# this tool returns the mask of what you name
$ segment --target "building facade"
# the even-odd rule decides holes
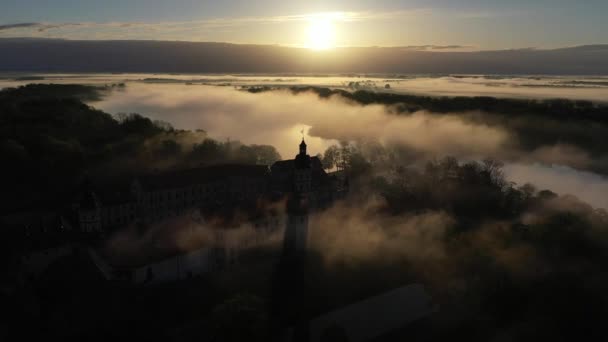
[[[337,177],[326,173],[319,158],[308,156],[306,144],[303,140],[299,147],[299,152],[294,159],[279,161],[270,166],[233,164],[219,165],[183,170],[175,170],[144,175],[134,179],[126,189],[103,189],[103,191],[94,191],[88,188],[81,192],[79,198],[73,205],[76,227],[83,232],[103,232],[136,222],[151,223],[173,218],[201,208],[235,206],[245,203],[253,203],[262,198],[271,198],[290,197],[293,202],[298,195],[310,210],[326,207],[343,194],[342,180]],[[299,217],[298,223],[304,218]]]
[[[135,198],[137,209],[137,216],[144,222],[153,222],[181,215],[189,209],[217,205],[235,205],[241,203],[254,201],[267,192],[270,174],[267,166],[259,165],[234,165],[219,165],[202,168],[167,172],[140,177],[133,182],[131,190]]]

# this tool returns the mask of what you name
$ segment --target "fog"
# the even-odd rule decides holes
[[[387,114],[385,106],[380,105],[358,106],[337,98],[321,100],[314,94],[292,95],[286,91],[252,94],[225,87],[171,85],[158,85],[132,84],[124,91],[116,92],[95,106],[110,113],[138,111],[152,118],[165,120],[182,129],[205,129],[212,137],[238,139],[245,143],[268,144],[275,146],[285,159],[296,153],[301,130],[306,129],[310,154],[322,153],[326,147],[340,140],[376,139],[382,142],[399,142],[422,152],[463,155],[484,155],[493,153],[508,140],[505,132],[492,128],[466,123],[453,116],[435,117],[421,111],[407,118]]]
[[[238,89],[242,86],[269,85],[286,88],[293,85],[312,85],[353,89],[352,82],[359,82],[356,89],[432,95],[452,95],[549,98],[564,97],[575,99],[605,100],[608,96],[607,78],[601,77],[442,76],[438,77],[421,76],[385,77],[334,76],[328,77],[261,75],[221,75],[81,74],[12,74],[0,79],[0,87],[16,86],[33,82],[26,77],[39,77],[41,83],[71,83],[103,85],[125,82],[127,86],[108,91],[101,101],[89,104],[109,113],[136,112],[153,119],[168,121],[178,129],[205,130],[210,137],[222,140],[239,140],[247,144],[274,145],[283,158],[290,158],[297,153],[297,146],[303,129],[311,155],[322,154],[326,148],[342,141],[372,140],[385,144],[399,144],[423,158],[429,159],[452,155],[462,160],[479,159],[489,156],[506,161],[509,179],[518,183],[532,182],[539,188],[548,188],[559,193],[571,193],[597,206],[608,207],[606,201],[601,194],[606,185],[605,179],[598,175],[581,171],[593,169],[591,164],[602,164],[590,152],[561,142],[554,145],[544,145],[533,150],[523,149],[514,134],[501,125],[486,126],[473,118],[488,114],[481,112],[445,114],[439,115],[422,111],[407,115],[393,115],[391,108],[383,105],[358,105],[339,97],[321,99],[313,93],[294,95],[287,89],[254,94]],[[390,89],[383,88],[386,83],[391,85]]]
[[[312,217],[310,227],[310,248],[321,256],[327,267],[331,269],[346,267],[350,269],[372,271],[366,266],[371,265],[379,266],[400,265],[393,270],[396,274],[375,274],[390,281],[392,277],[404,276],[408,271],[414,273],[417,279],[422,279],[436,291],[443,292],[463,292],[473,285],[462,278],[474,266],[470,263],[478,257],[475,253],[481,250],[496,270],[505,270],[511,274],[519,276],[534,276],[536,272],[546,266],[533,247],[525,243],[509,245],[504,243],[505,238],[510,238],[512,233],[509,222],[491,221],[482,223],[480,227],[470,226],[468,233],[461,233],[459,242],[450,241],[448,237],[456,230],[457,219],[442,211],[431,211],[393,216],[382,212],[383,200],[376,198],[370,198],[365,201],[354,201],[350,200],[334,205],[329,209]],[[546,213],[530,212],[524,216],[541,220],[550,215]],[[379,279],[368,279],[366,284],[359,285],[368,286]],[[555,204],[562,204],[564,199],[555,199]]]
[[[438,50],[418,50],[405,47],[347,47],[328,49],[322,53],[308,49],[274,45],[253,45],[204,42],[137,40],[80,40],[0,38],[0,48],[4,53],[0,55],[0,71],[51,71],[101,73],[131,72],[166,73],[311,73],[322,74],[359,72],[364,73],[439,74],[463,73],[470,74],[535,75],[539,74],[562,75],[595,75],[608,74],[608,69],[605,61],[608,55],[608,45],[593,45],[554,49],[527,49],[467,52]]]
[[[64,166],[57,175],[71,177],[81,157],[107,156],[99,163],[86,164],[87,176],[105,178],[108,184],[137,172],[232,162],[270,164],[277,158],[273,145],[286,160],[294,157],[303,133],[313,156],[331,148],[327,160],[347,167],[350,192],[326,208],[309,212],[305,293],[296,297],[307,300],[305,312],[322,312],[410,283],[422,283],[441,308],[435,330],[470,335],[469,331],[501,326],[500,336],[507,340],[524,340],[517,337],[563,323],[564,319],[598,328],[602,312],[586,311],[596,303],[604,303],[607,212],[590,206],[608,208],[608,179],[588,170],[608,174],[600,165],[608,165],[608,156],[602,144],[606,132],[602,109],[586,102],[543,102],[519,109],[508,106],[484,106],[488,102],[527,104],[532,102],[485,99],[437,99],[400,97],[403,103],[388,105],[360,103],[396,103],[388,96],[381,102],[373,92],[345,93],[320,89],[295,91],[287,85],[300,84],[297,77],[264,81],[261,76],[236,77],[216,76],[197,80],[136,80],[150,75],[137,75],[122,85],[125,75],[57,75],[44,77],[43,82],[109,85],[86,103],[102,111],[93,110],[74,100],[45,100],[37,86],[6,92],[27,94],[5,102],[11,116],[5,132],[12,133],[3,146],[19,167],[11,175],[25,174],[24,182],[15,182],[16,176],[4,177],[15,184],[11,202],[21,193],[34,198],[24,184],[37,189],[38,174],[28,177],[24,170],[37,170],[47,175]],[[272,197],[277,202],[258,201],[255,214],[249,206],[228,213],[213,206],[202,211],[192,210],[153,224],[134,223],[110,234],[98,250],[116,268],[141,266],[202,248],[225,247],[230,265],[235,258],[245,261],[233,271],[192,280],[193,292],[180,285],[178,301],[154,294],[157,310],[151,312],[146,297],[132,296],[144,315],[132,310],[141,317],[179,311],[184,302],[202,312],[225,300],[229,292],[248,292],[272,302],[284,298],[275,286],[283,280],[282,263],[276,263],[283,238],[286,201]],[[517,83],[516,78],[462,77],[399,79],[350,84],[356,78],[344,78],[339,88],[408,92],[406,83],[432,88],[427,82],[459,83],[475,96],[494,86],[485,82]],[[46,164],[21,162],[26,143],[51,130],[58,139],[40,139],[54,157]],[[278,218],[276,229],[260,229],[257,219],[263,212]],[[123,298],[106,301],[107,293],[98,290],[83,292],[109,303],[130,303]],[[264,151],[235,143],[221,144],[207,138],[263,145]],[[87,307],[101,307],[101,316],[113,318],[114,310],[73,300]],[[241,85],[278,84],[282,86],[249,91]],[[34,123],[16,127],[31,107]],[[43,290],[55,301],[56,289],[45,284],[33,288]],[[103,112],[113,114],[138,112],[142,115],[116,115],[117,122]],[[211,296],[199,296],[201,286],[209,286]],[[99,154],[71,152],[83,146]],[[238,151],[257,158],[231,158]],[[30,82],[5,79],[4,86]],[[333,78],[317,77],[314,82],[336,82]],[[61,315],[65,301],[60,299],[55,306]],[[47,149],[42,149],[35,158],[45,159]],[[528,89],[522,84],[506,86],[510,89]],[[58,277],[59,287],[73,284]],[[75,290],[90,288],[75,281]],[[82,136],[102,141],[88,144]],[[291,301],[294,287],[285,287]],[[69,182],[58,181],[63,192]],[[209,317],[199,316],[193,327]],[[551,94],[547,82],[541,91]],[[47,129],[49,115],[56,119]],[[384,81],[393,86],[378,89]],[[468,106],[451,106],[461,100]],[[66,267],[69,276],[79,274]],[[61,88],[59,92],[79,96]]]
[[[564,194],[572,194],[584,201],[598,207],[608,208],[608,178],[589,172],[579,171],[563,165],[544,165],[535,163],[533,164],[507,164],[505,168],[506,176],[513,181],[522,184],[528,182],[536,186],[541,189],[549,189],[557,193]]]
[[[389,83],[392,91],[400,93],[425,94],[435,94],[445,96],[487,96],[503,98],[529,98],[548,99],[559,98],[578,99],[602,102],[606,101],[608,93],[608,79],[601,77],[554,77],[490,76],[446,76],[438,78],[430,77],[423,77],[401,80],[393,80]]]
[[[338,203],[329,209],[314,215],[311,221],[311,247],[320,253],[328,264],[354,264],[364,261],[370,261],[387,263],[404,258],[418,262],[424,260],[441,259],[446,256],[444,247],[441,241],[447,229],[454,225],[455,220],[444,212],[430,212],[421,214],[400,216],[391,216],[379,212],[383,206],[383,200],[379,198],[371,198],[364,202],[355,201]]]
[[[364,74],[314,76],[303,74],[283,74],[261,75],[233,74],[220,75],[214,74],[75,74],[57,73],[53,74],[43,73],[34,74],[28,73],[0,73],[0,88],[18,86],[34,82],[39,83],[73,83],[101,85],[125,82],[131,84],[144,82],[182,85],[186,83],[214,85],[251,86],[265,85],[283,87],[298,85],[305,85],[354,89],[375,90],[404,94],[412,94],[446,96],[489,96],[503,98],[539,98],[543,99],[562,98],[606,102],[608,97],[608,78],[604,76],[521,76],[463,75],[434,75]],[[36,77],[35,82],[26,78]],[[385,88],[386,83],[390,85],[390,89]]]
[[[321,99],[310,93],[294,95],[286,90],[253,94],[230,87],[196,85],[132,82],[123,90],[113,92],[103,100],[92,105],[110,113],[138,112],[155,119],[168,121],[177,128],[190,130],[203,129],[213,138],[238,140],[250,144],[267,144],[275,146],[283,158],[289,158],[297,153],[297,144],[300,138],[300,131],[304,130],[311,155],[322,153],[327,147],[340,141],[373,140],[386,144],[398,143],[428,158],[452,155],[462,159],[479,159],[490,155],[507,161],[507,174],[511,180],[521,184],[529,182],[540,188],[548,188],[560,193],[571,193],[597,206],[608,207],[608,204],[601,194],[606,182],[600,176],[587,172],[580,172],[571,168],[583,168],[589,163],[590,157],[585,151],[563,144],[544,146],[533,151],[519,149],[517,140],[506,131],[495,126],[490,127],[465,120],[462,116],[448,115],[436,116],[423,111],[406,116],[390,115],[390,109],[383,105],[357,105],[336,97]]]
[[[195,210],[151,224],[143,231],[136,223],[112,234],[102,247],[102,251],[113,264],[121,266],[142,265],[156,262],[172,256],[201,249],[222,247],[231,250],[245,251],[254,248],[277,248],[282,240],[283,226],[276,230],[265,231],[255,228],[253,223],[244,216],[237,213],[236,218],[228,222],[222,218],[210,216],[204,218]],[[271,205],[280,215],[284,214],[283,202]]]

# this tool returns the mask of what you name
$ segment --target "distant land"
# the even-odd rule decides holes
[[[246,45],[204,42],[140,41],[85,41],[48,39],[6,38],[0,40],[0,72],[96,72],[135,73],[370,73],[399,74],[422,73],[436,74],[451,73],[483,74],[570,75],[608,75],[608,45],[591,45],[554,49],[525,49],[469,52],[452,52],[425,51],[404,47],[348,47],[322,51],[316,51],[300,48],[270,45]]]

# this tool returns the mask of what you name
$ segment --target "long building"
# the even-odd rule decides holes
[[[250,202],[267,193],[270,175],[268,167],[263,165],[217,165],[204,168],[174,171],[148,175],[139,178],[134,181],[131,189],[136,201],[139,217],[146,222],[151,222],[181,215],[185,210],[196,207],[215,205],[233,205],[243,202]]]
[[[279,161],[270,166],[262,165],[225,164],[184,170],[173,170],[141,175],[119,186],[95,187],[91,182],[80,188],[69,207],[58,211],[46,211],[37,216],[29,213],[2,218],[2,224],[14,228],[10,231],[21,232],[27,241],[58,241],[50,246],[42,246],[23,253],[33,256],[23,261],[39,260],[38,252],[42,251],[45,260],[49,259],[56,246],[61,253],[66,246],[98,241],[98,237],[117,230],[168,223],[184,217],[194,220],[218,219],[225,222],[224,227],[219,229],[218,236],[222,236],[221,229],[229,230],[246,222],[254,232],[248,241],[241,242],[241,246],[226,246],[221,239],[215,239],[212,244],[198,246],[186,251],[177,250],[159,254],[153,253],[151,258],[136,265],[102,265],[101,260],[98,268],[108,270],[106,277],[114,279],[119,272],[121,277],[139,283],[152,283],[179,279],[204,272],[236,262],[238,258],[238,250],[262,243],[270,236],[284,229],[284,251],[288,254],[300,254],[306,250],[309,212],[326,207],[346,192],[347,186],[343,178],[325,171],[319,158],[308,156],[305,144],[303,140],[294,159]],[[238,213],[240,222],[229,222],[234,213]],[[286,199],[286,207],[269,209],[272,205],[280,207]]]
[[[103,232],[138,221],[145,223],[151,223],[179,216],[192,209],[232,206],[254,202],[262,198],[279,198],[288,194],[306,192],[308,204],[312,209],[325,207],[341,196],[346,190],[344,182],[341,178],[327,173],[318,157],[311,157],[306,154],[306,143],[302,141],[300,152],[294,159],[279,161],[270,166],[262,165],[229,164],[182,170],[173,170],[143,175],[135,178],[127,189],[107,189],[103,191],[85,190],[73,205],[76,226],[83,232]],[[302,169],[302,162],[306,162],[306,167]]]

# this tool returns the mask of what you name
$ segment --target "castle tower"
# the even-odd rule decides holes
[[[311,161],[310,157],[307,153],[307,147],[303,138],[299,148],[299,154],[295,157],[293,175],[293,190],[289,197],[287,204],[287,212],[288,216],[285,233],[283,251],[285,256],[292,257],[300,257],[305,253],[307,244],[309,215],[308,210],[308,196],[311,189],[312,174],[311,169]]]
[[[299,148],[299,154],[295,157],[294,164],[294,192],[302,195],[307,196],[311,189],[312,174],[311,169],[311,159],[307,152],[307,146],[303,138]]]

